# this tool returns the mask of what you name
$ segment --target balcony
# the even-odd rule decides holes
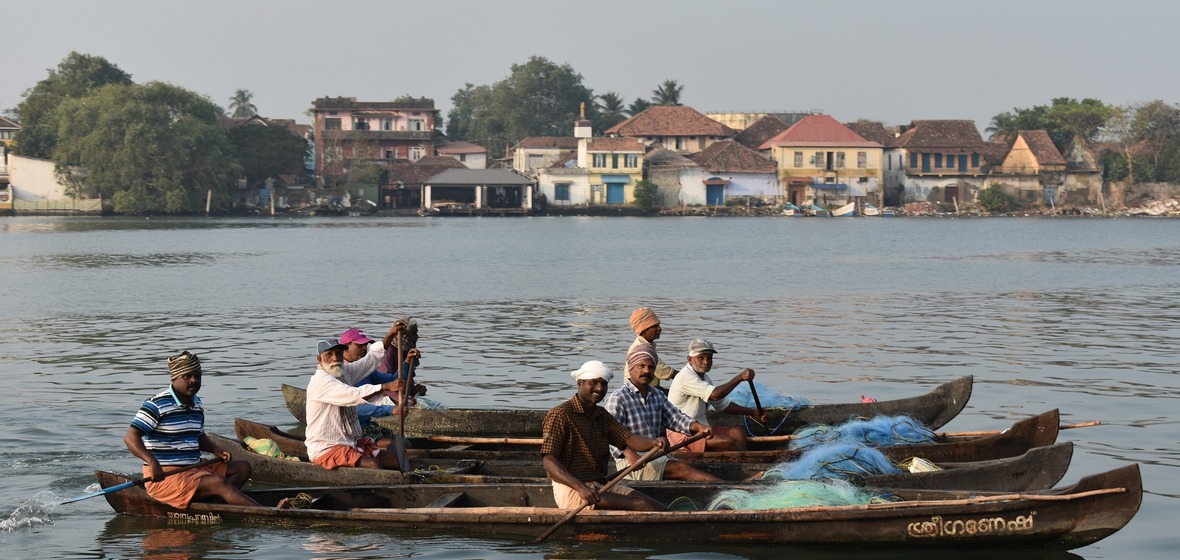
[[[433,135],[432,131],[396,131],[374,130],[357,131],[353,130],[324,130],[319,133],[325,141],[339,140],[354,141],[373,141],[396,140],[430,141]]]

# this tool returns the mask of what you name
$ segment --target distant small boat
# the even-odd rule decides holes
[[[851,217],[855,216],[855,208],[856,206],[854,202],[852,202],[838,208],[832,211],[831,214],[832,217]]]
[[[799,207],[792,203],[788,202],[789,203],[784,204],[782,211],[783,215],[796,217],[805,215],[803,210]]]
[[[863,216],[881,216],[881,210],[877,207],[873,205],[869,204],[865,204],[863,210]]]
[[[802,207],[805,216],[828,216],[828,211],[824,208],[814,204],[807,204]]]

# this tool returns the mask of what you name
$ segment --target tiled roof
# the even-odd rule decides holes
[[[718,136],[731,137],[735,133],[732,129],[687,106],[654,106],[606,130],[603,134],[634,137],[673,136]]]
[[[575,137],[535,136],[533,137],[528,137],[520,141],[514,148],[521,149],[549,149],[570,150],[577,149],[579,139]]]
[[[744,130],[736,134],[732,139],[751,149],[758,150],[762,144],[789,128],[790,125],[781,119],[773,116],[767,116],[762,118]]]
[[[962,148],[982,148],[984,143],[974,122],[969,120],[918,120],[912,122],[909,127],[890,143],[890,147],[915,149]]]
[[[986,162],[995,167],[1001,166],[1010,151],[1010,147],[1006,142],[1000,141],[990,141],[984,143],[980,150]]]
[[[399,183],[410,186],[419,186],[428,179],[437,175],[448,169],[463,168],[467,167],[453,158],[442,156],[426,156],[415,162],[398,162],[386,165],[389,184],[394,185]]]
[[[315,100],[312,107],[316,110],[388,110],[401,109],[435,111],[434,100],[429,98],[422,98],[404,97],[392,101],[378,102],[358,102],[356,97],[323,97]]]
[[[0,116],[0,128],[7,129],[21,129],[20,125],[14,121],[6,117]]]
[[[464,141],[455,141],[443,144],[436,147],[436,152],[442,154],[471,154],[486,153],[487,149],[476,144]]]
[[[645,152],[645,147],[641,140],[634,138],[612,138],[596,137],[588,140],[587,147],[587,152]]]
[[[878,143],[867,140],[833,118],[829,115],[808,115],[792,126],[764,143],[759,149],[768,149],[775,146],[782,147],[882,147]]]
[[[577,159],[577,151],[570,151],[563,154],[555,161],[546,167],[549,168],[567,168],[570,161],[573,161],[576,166]]]
[[[735,141],[727,140],[713,143],[704,150],[689,157],[709,171],[715,173],[735,172],[740,173],[773,173],[777,171],[777,164],[759,153]]]
[[[1042,165],[1065,165],[1066,161],[1052,141],[1046,130],[1023,130],[1018,132],[1018,135],[1023,137],[1030,150],[1038,163]]]
[[[695,161],[676,152],[662,147],[654,147],[646,153],[644,160],[649,169],[655,168],[662,169],[666,169],[676,167],[701,167]]]
[[[507,169],[448,169],[429,179],[425,183],[433,185],[528,185],[533,181]]]
[[[882,122],[862,120],[844,124],[851,130],[862,137],[870,141],[876,142],[884,146],[892,142],[896,136],[893,131],[888,130]]]
[[[272,126],[281,127],[302,138],[306,138],[311,129],[310,125],[304,125],[298,124],[292,119],[269,119],[256,115],[249,117],[219,117],[217,120],[217,125],[224,130],[231,130],[250,123],[261,124],[267,126]]]

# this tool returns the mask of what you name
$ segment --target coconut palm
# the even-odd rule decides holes
[[[676,106],[681,105],[680,100],[680,96],[684,86],[678,84],[676,80],[668,79],[663,82],[657,89],[653,90],[653,95],[652,100],[655,105],[671,105]]]
[[[615,92],[608,92],[601,95],[597,96],[598,121],[603,130],[607,129],[621,122],[627,118],[627,110],[623,102],[623,98]]]
[[[232,116],[236,118],[250,117],[258,113],[255,105],[251,102],[253,94],[247,90],[243,89],[238,89],[234,95],[230,99],[229,107],[232,112]]]

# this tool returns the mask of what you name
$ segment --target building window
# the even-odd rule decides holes
[[[824,153],[819,151],[814,154],[812,163],[814,167],[818,169],[825,167],[824,158]]]
[[[543,164],[543,155],[539,154],[529,154],[527,157],[527,166],[529,170],[540,168]]]
[[[858,178],[858,183],[868,183],[868,177],[863,177],[863,176]]]
[[[803,167],[803,152],[797,150],[794,154],[794,167],[799,168]]]
[[[390,149],[386,148],[384,152],[384,158],[387,159],[393,159],[394,155],[394,149]]]
[[[912,152],[908,155],[910,155],[910,161],[909,165],[912,169],[918,167],[918,155],[916,152]]]
[[[561,201],[568,202],[570,199],[569,189],[570,191],[570,184],[566,183],[555,184],[554,196],[555,201]]]
[[[638,161],[638,154],[625,154],[625,167],[630,168],[636,168],[639,166]]]
[[[383,118],[381,121],[381,130],[385,131],[389,131],[393,130],[393,119],[387,118]]]
[[[857,168],[863,168],[867,167],[867,152],[857,152]]]
[[[611,154],[612,165],[611,165],[613,169],[618,169],[619,167],[619,158],[618,154]]]
[[[593,162],[592,166],[598,168],[603,168],[607,166],[607,154],[603,153],[597,153],[593,155]]]
[[[890,158],[886,157],[887,164],[887,168],[888,170],[892,170],[892,158]],[[900,164],[900,158],[899,160],[899,166]]]
[[[845,168],[845,152],[836,152],[836,168]]]
[[[368,121],[361,119],[355,119],[353,125],[353,130],[364,131],[370,130]]]
[[[941,168],[943,167],[942,163],[942,159],[943,155],[941,153],[937,153],[933,155],[934,159],[933,168]]]
[[[324,118],[324,130],[341,130],[341,118]]]
[[[978,153],[974,153],[973,152],[971,162],[972,160],[972,167],[979,167],[979,155]]]
[[[705,137],[701,137],[700,139],[699,137],[698,148],[700,150],[704,150],[706,146],[706,139]]]
[[[681,142],[681,138],[677,136],[674,140],[674,149],[676,150],[680,150],[682,149]]]
[[[338,146],[332,146],[334,147],[329,147],[324,150],[324,160],[327,162],[333,162],[342,160],[343,156],[343,152],[342,147]]]
[[[461,162],[466,162],[466,154],[458,154],[458,160]]]
[[[409,159],[412,161],[416,161],[423,156],[423,148],[419,147],[410,147],[409,150]]]
[[[425,128],[425,121],[422,119],[409,119],[409,126],[408,130],[413,131],[423,131]]]

